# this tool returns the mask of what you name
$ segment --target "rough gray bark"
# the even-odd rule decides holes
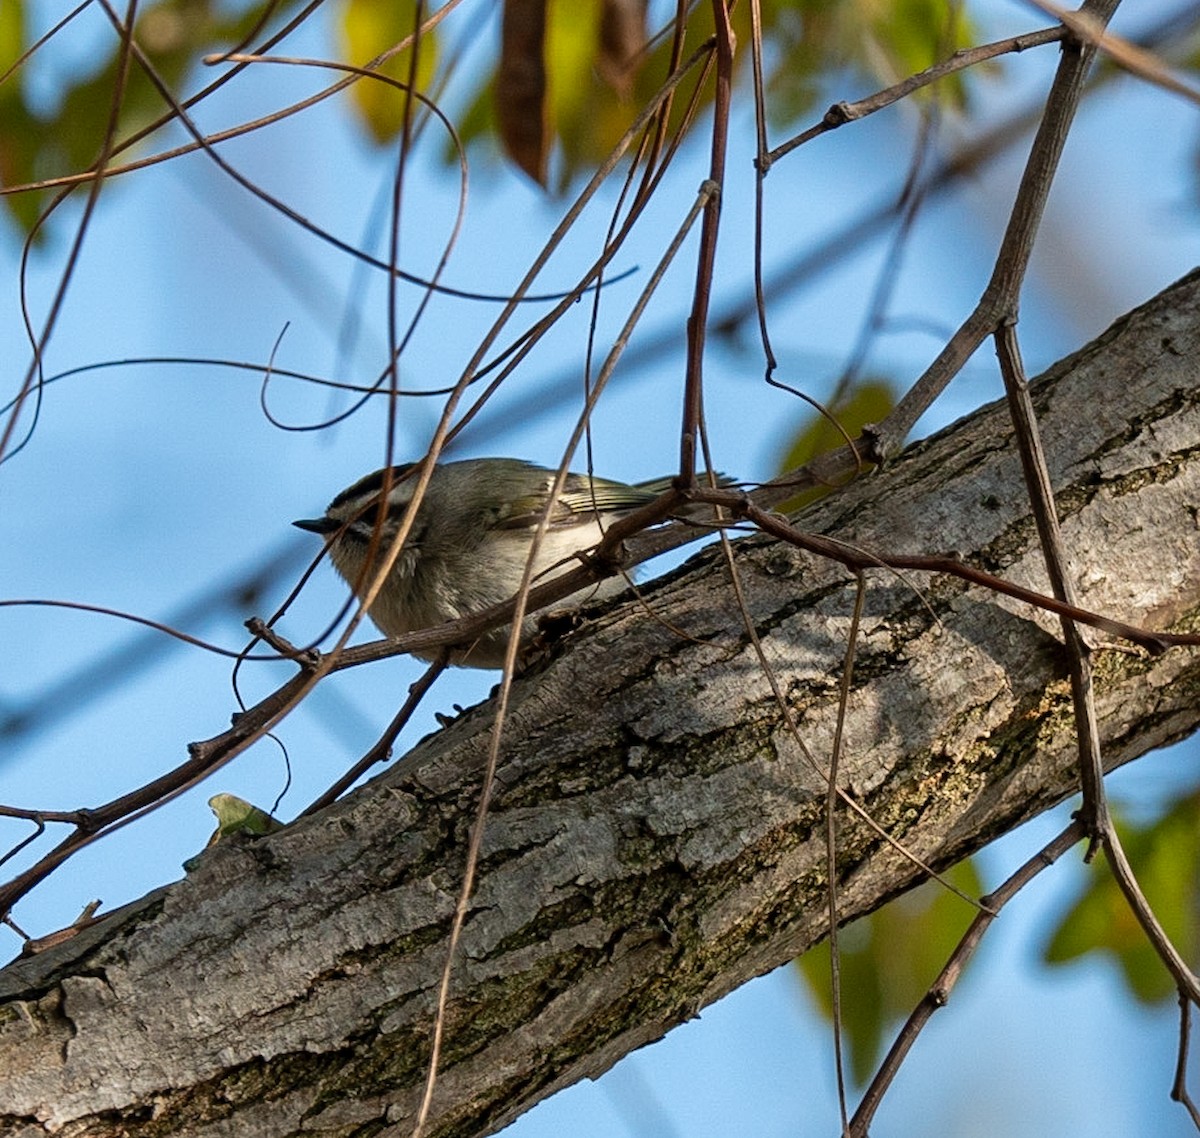
[[[824,782],[787,730],[733,603],[719,554],[711,550],[645,593],[662,623],[631,602],[595,620],[545,668],[516,682],[477,888],[458,956],[430,1136],[489,1133],[555,1089],[603,1069],[731,989],[802,951],[825,931]],[[380,778],[324,813],[270,837],[217,847],[184,879],[64,945],[0,973],[0,1129],[6,1134],[168,1135],[407,1134],[427,1067],[431,1019],[492,717],[485,704],[427,740]],[[943,867],[1073,791],[1073,729],[1055,619],[948,578],[880,572],[872,573],[846,728],[842,782],[887,830],[921,858]],[[1084,606],[1151,627],[1195,628],[1200,610],[1200,389],[1200,277],[1190,276],[1042,379],[1035,389],[1063,525]],[[1045,581],[1004,406],[989,407],[808,512],[804,525],[882,553],[959,551],[982,567],[1040,589]],[[760,537],[740,542],[736,559],[754,619],[810,753],[827,762],[855,585],[844,570]],[[1157,658],[1100,645],[1095,666],[1099,719],[1110,766],[1186,735],[1200,719],[1200,655],[1180,648]],[[845,915],[861,914],[915,881],[914,867],[849,814],[841,819],[839,871]]]

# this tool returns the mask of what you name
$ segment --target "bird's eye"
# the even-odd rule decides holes
[[[354,532],[357,536],[369,537],[372,532],[382,524],[386,524],[387,518],[386,511],[381,518],[378,505],[373,503],[354,516],[350,523],[348,532]]]

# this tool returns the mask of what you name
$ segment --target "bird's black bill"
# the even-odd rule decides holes
[[[321,535],[326,535],[339,529],[341,524],[328,516],[314,519],[302,519],[294,521],[293,525],[304,530]]]

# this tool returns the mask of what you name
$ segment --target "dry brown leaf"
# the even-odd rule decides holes
[[[524,172],[544,187],[546,183],[551,134],[547,103],[547,78],[544,54],[546,27],[546,0],[506,0],[502,20],[501,53],[496,75],[494,98],[498,133],[509,156]]]
[[[601,77],[624,99],[631,95],[638,64],[646,45],[646,28],[647,0],[604,0],[601,20],[596,66]]]

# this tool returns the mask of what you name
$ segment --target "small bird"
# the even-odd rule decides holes
[[[520,459],[486,458],[441,463],[435,467],[403,547],[368,613],[386,637],[437,626],[510,599],[519,591],[534,536],[547,505],[556,473]],[[372,575],[366,561],[373,538],[376,559],[383,557],[407,512],[416,482],[417,463],[392,467],[386,500],[380,503],[387,468],[371,473],[337,495],[321,518],[296,520],[294,526],[326,537],[334,566],[352,588],[365,593]],[[548,524],[534,561],[533,587],[578,567],[578,554],[596,545],[613,522],[650,502],[672,485],[671,477],[630,485],[572,472],[552,506]],[[502,668],[509,632],[507,626],[487,632],[451,658],[458,665],[485,668]],[[619,576],[596,582],[559,602],[564,609],[616,594],[626,586]],[[536,617],[525,618],[521,636],[527,643],[537,630]],[[435,659],[435,650],[413,653],[423,659]]]

